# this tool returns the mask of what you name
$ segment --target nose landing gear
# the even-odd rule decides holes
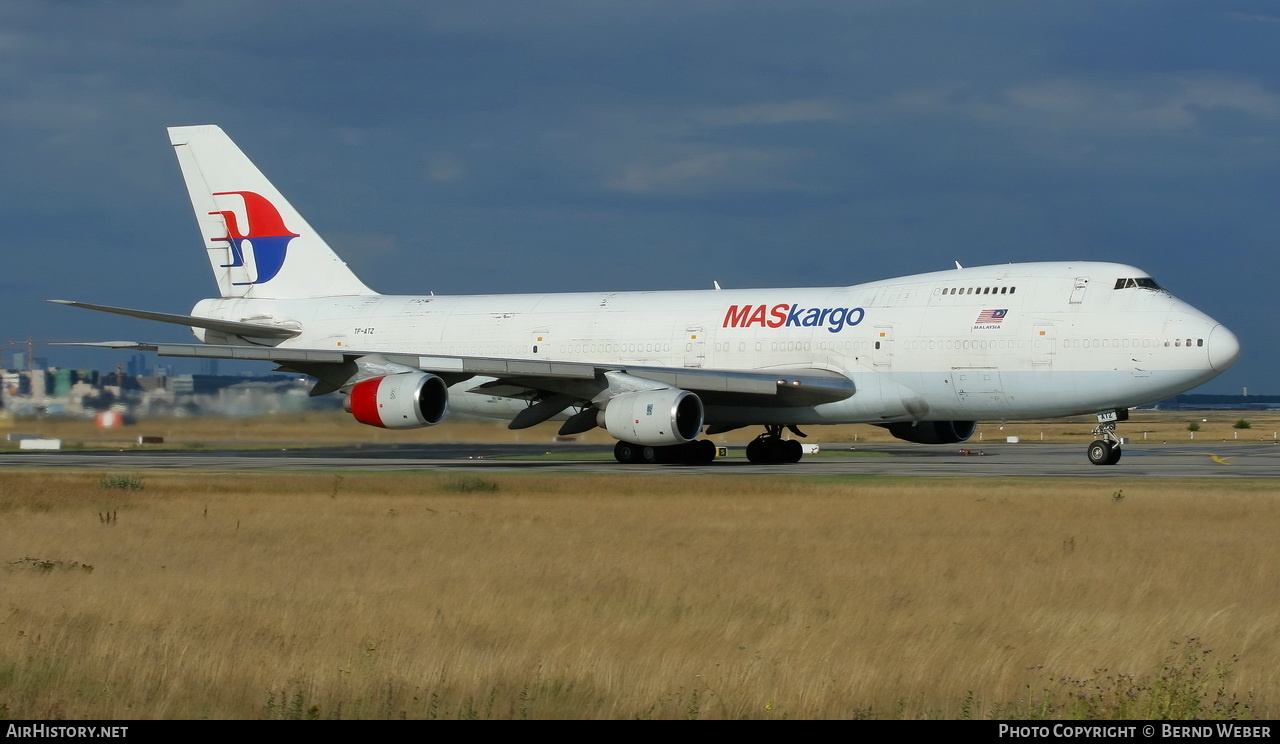
[[[1090,444],[1087,450],[1088,460],[1095,465],[1114,465],[1120,460],[1122,452],[1121,447],[1122,440],[1116,433],[1116,427],[1117,423],[1128,419],[1128,409],[1116,409],[1097,414],[1098,424],[1093,431],[1094,436],[1098,438]]]

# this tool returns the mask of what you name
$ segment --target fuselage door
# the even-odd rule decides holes
[[[1007,400],[1003,391],[999,369],[995,367],[951,367],[952,379],[954,388],[962,407],[966,410],[986,415],[997,414],[1007,409]]]
[[[1034,369],[1046,369],[1052,366],[1056,351],[1056,339],[1054,325],[1047,323],[1035,323],[1033,327],[1031,343],[1031,359]]]
[[[683,366],[687,368],[697,368],[702,367],[705,359],[705,333],[702,326],[689,326],[685,330]]]
[[[892,367],[892,325],[875,326],[875,334],[872,341],[872,360],[874,366],[884,368]]]
[[[1079,304],[1083,301],[1089,281],[1089,277],[1077,277],[1074,281],[1074,286],[1070,298],[1070,304]]]
[[[550,356],[550,334],[548,329],[536,329],[532,331],[528,349],[531,353],[533,359],[548,359]]]

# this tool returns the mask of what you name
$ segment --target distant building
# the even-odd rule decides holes
[[[45,370],[37,369],[24,372],[23,374],[27,381],[28,385],[28,395],[33,398],[44,398],[47,394],[47,376]]]
[[[337,396],[310,397],[309,392],[312,383],[298,375],[271,374],[266,376],[201,374],[172,376],[172,367],[159,365],[148,368],[146,355],[136,354],[109,372],[48,368],[28,352],[17,352],[10,359],[15,363],[16,369],[0,370],[0,407],[7,415],[28,416],[63,415],[77,417],[91,417],[106,411],[115,411],[130,417],[185,415],[250,415],[267,411],[337,408],[341,403]],[[217,364],[202,364],[201,369],[217,371]]]
[[[9,396],[29,395],[29,381],[17,370],[4,370],[1,385],[4,395]]]
[[[147,357],[142,354],[135,354],[129,357],[126,370],[128,375],[132,377],[139,377],[145,375],[147,371]]]

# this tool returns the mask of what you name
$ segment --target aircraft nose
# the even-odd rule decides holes
[[[1210,333],[1208,341],[1208,357],[1210,364],[1215,371],[1221,372],[1228,368],[1238,360],[1240,353],[1240,347],[1237,337],[1223,325],[1219,324],[1213,327]]]

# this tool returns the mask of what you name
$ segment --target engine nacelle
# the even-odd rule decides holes
[[[976,429],[977,421],[922,421],[920,422],[901,422],[882,425],[896,438],[918,444],[951,444],[965,441],[971,437]]]
[[[407,372],[365,380],[355,384],[344,400],[344,408],[351,413],[357,421],[368,425],[392,429],[417,428],[436,425],[445,417],[448,409],[448,388],[444,380],[435,375],[419,372]]]
[[[704,412],[701,400],[692,392],[676,389],[663,389],[628,393],[616,396],[609,400],[602,415],[602,424],[612,437],[635,444],[653,446],[678,444],[694,440],[700,435]]]

